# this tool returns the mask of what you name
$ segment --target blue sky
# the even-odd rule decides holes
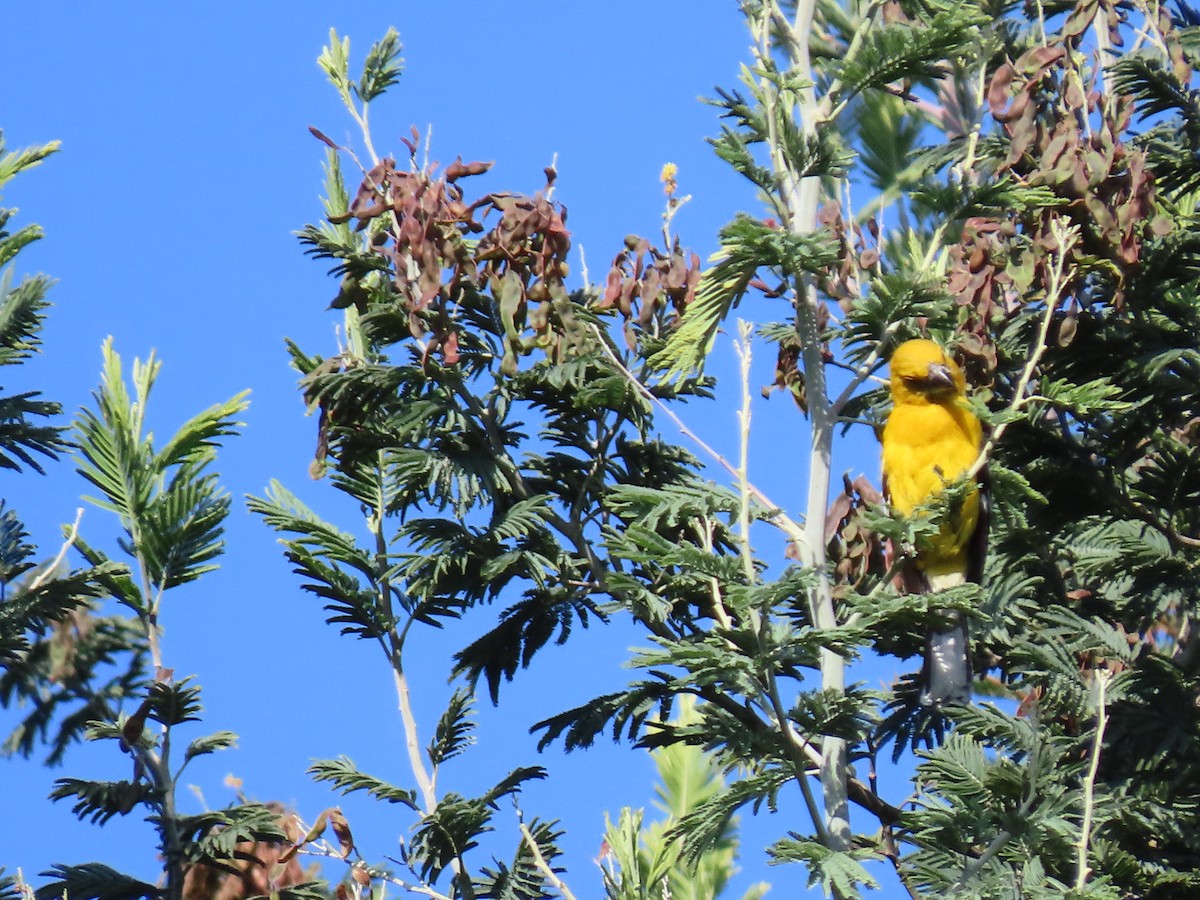
[[[658,175],[664,162],[678,163],[680,191],[694,196],[674,222],[686,242],[707,258],[719,227],[740,210],[759,211],[752,190],[718,161],[703,141],[719,129],[716,111],[698,99],[734,82],[749,39],[731,0],[659,0],[653,3],[385,4],[294,2],[286,4],[126,4],[10,5],[3,11],[6,90],[0,120],[9,149],[59,139],[63,151],[10,185],[2,203],[21,208],[15,224],[40,223],[48,237],[18,257],[17,275],[42,271],[57,279],[43,353],[5,382],[4,389],[39,389],[72,411],[85,402],[99,375],[101,341],[109,334],[128,362],[155,349],[164,364],[149,418],[163,438],[190,414],[249,387],[252,391],[244,435],[228,443],[218,466],[235,499],[278,478],[325,514],[352,529],[356,511],[308,477],[316,424],[305,416],[282,345],[286,335],[311,352],[330,353],[339,316],[325,309],[337,283],[303,254],[293,232],[319,216],[323,148],[306,130],[312,124],[338,141],[353,140],[352,124],[314,62],[332,26],[352,40],[352,69],[373,40],[395,25],[404,43],[405,75],[372,112],[376,146],[393,153],[411,126],[432,127],[432,158],[495,160],[486,188],[532,192],[543,184],[542,168],[557,154],[560,198],[594,281],[601,280],[626,233],[658,234],[663,200]],[[165,655],[178,674],[196,674],[205,692],[205,730],[230,729],[242,735],[238,750],[198,761],[188,773],[211,807],[227,804],[226,772],[242,777],[248,795],[292,804],[309,818],[340,801],[363,845],[389,853],[410,822],[310,784],[304,771],[311,759],[346,753],[365,770],[405,783],[407,779],[389,672],[372,651],[338,636],[291,575],[270,533],[238,504],[229,520],[224,568],[167,601]],[[516,765],[542,763],[552,775],[523,799],[526,816],[559,817],[567,829],[568,882],[580,898],[601,893],[594,866],[605,812],[652,802],[652,767],[644,752],[607,745],[585,754],[536,756],[528,724],[626,682],[618,663],[641,635],[619,626],[580,634],[563,650],[549,650],[508,692],[499,710],[481,706],[480,746],[448,773],[458,791],[479,789]],[[18,760],[0,761],[6,815],[0,818],[0,866],[33,874],[53,863],[98,859],[148,878],[156,872],[148,825],[120,819],[101,829],[77,823],[66,805],[43,800],[56,776],[128,778],[128,761],[104,747],[79,749],[58,772]],[[782,505],[799,508],[803,473],[794,470],[802,424],[792,403],[781,397],[756,406],[754,479]],[[57,547],[59,524],[71,520],[86,485],[63,461],[42,478],[1,473],[0,489],[44,549]],[[742,883],[766,877],[779,897],[801,894],[806,878],[800,867],[764,870],[761,845],[802,823],[798,807],[788,806],[747,832]],[[446,659],[468,637],[459,632],[430,638],[416,695],[427,735],[446,694]],[[728,404],[689,408],[690,425],[732,456],[736,421]],[[82,530],[93,544],[112,540],[112,524],[100,510],[88,508]],[[759,346],[755,384],[772,380],[772,354]],[[854,465],[876,475],[874,446],[864,446]]]

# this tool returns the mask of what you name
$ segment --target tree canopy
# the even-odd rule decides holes
[[[416,129],[395,148],[377,149],[368,108],[401,78],[399,35],[390,31],[352,67],[349,41],[333,33],[319,61],[359,132],[351,144],[312,130],[327,152],[323,217],[300,234],[306,252],[330,266],[344,329],[335,353],[288,347],[319,436],[312,472],[362,509],[362,523],[329,522],[279,482],[245,502],[279,538],[301,584],[343,634],[376,646],[393,675],[413,781],[397,785],[339,758],[314,762],[309,774],[343,793],[361,791],[412,816],[398,858],[361,859],[348,819],[334,806],[301,829],[276,806],[250,803],[198,816],[180,814],[173,799],[182,768],[233,740],[221,730],[170,751],[175,729],[199,717],[198,684],[174,677],[157,644],[163,596],[214,566],[230,501],[210,469],[245,405],[240,395],[195,416],[160,446],[141,427],[158,363],[134,362],[130,391],[119,356],[107,346],[104,380],[72,431],[79,468],[120,523],[119,558],[68,534],[87,567],[36,569],[21,524],[5,511],[0,699],[31,704],[10,746],[106,739],[135,763],[130,781],[61,780],[55,794],[98,823],[142,808],[158,828],[165,883],[153,886],[96,863],[59,866],[38,897],[201,897],[205,877],[246,879],[245,892],[301,898],[400,890],[436,897],[515,898],[584,894],[559,863],[559,824],[530,817],[511,830],[495,812],[545,771],[523,760],[474,797],[447,788],[442,766],[472,750],[476,689],[503,708],[507,687],[536,656],[588,626],[627,618],[647,635],[626,688],[530,725],[547,745],[579,750],[608,735],[660,753],[665,795],[698,785],[657,831],[626,810],[609,827],[608,897],[646,897],[723,886],[735,815],[774,808],[783,791],[799,791],[807,818],[785,823],[767,853],[837,898],[877,888],[886,870],[912,897],[1190,897],[1200,885],[1200,711],[1195,627],[1200,539],[1200,302],[1196,298],[1200,117],[1191,85],[1200,55],[1200,17],[1189,8],[1127,3],[745,2],[741,5],[754,46],[739,84],[716,89],[714,151],[756,189],[761,209],[732,216],[707,267],[672,228],[683,198],[668,165],[663,234],[628,238],[597,285],[572,277],[571,238],[551,167],[538,194],[474,190],[489,163],[427,164]],[[883,371],[892,348],[913,336],[938,339],[962,362],[988,434],[976,468],[989,467],[995,510],[985,582],[933,594],[902,594],[895,574],[946,507],[906,519],[892,514],[871,476],[833,478],[839,441],[872,441],[888,409]],[[805,466],[802,509],[777,503],[752,484],[749,358],[755,345],[777,354],[775,385],[795,400],[771,409],[796,418]],[[939,710],[921,706],[914,657],[942,609],[971,618],[976,702]],[[461,642],[453,697],[435,724],[415,719],[410,647],[429,627],[452,631],[471,608],[494,605],[495,626]],[[37,467],[37,456],[67,449],[61,429],[32,424],[56,409],[23,395],[0,431],[0,464]],[[663,420],[682,421],[719,396],[741,409],[740,454],[732,461],[668,436]],[[38,332],[42,283],[5,293],[0,341],[19,362]],[[870,654],[911,661],[911,674],[880,688],[855,680],[855,662]],[[734,332],[742,371],[719,383],[705,360],[720,330]],[[292,864],[306,852],[346,864],[320,881]],[[508,831],[511,854],[502,861],[480,843]],[[0,174],[41,158],[46,149],[0,159]],[[0,235],[3,261],[36,234]],[[250,888],[250,857],[271,862]]]

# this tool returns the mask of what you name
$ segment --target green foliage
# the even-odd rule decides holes
[[[516,794],[524,781],[545,778],[545,771],[538,767],[523,767],[512,771],[494,786],[476,798],[467,798],[450,791],[442,796],[434,809],[423,817],[412,836],[407,862],[414,866],[423,880],[432,881],[477,844],[483,834],[492,830],[491,819],[499,799]]]
[[[196,758],[233,745],[237,737],[226,730],[194,739],[183,748],[181,761],[170,759],[174,730],[201,718],[200,690],[191,677],[176,681],[164,662],[159,621],[165,592],[211,571],[222,548],[221,533],[230,502],[209,471],[220,439],[236,433],[235,415],[246,406],[240,396],[189,419],[159,450],[145,427],[149,395],[159,370],[157,361],[134,362],[132,393],[124,381],[121,360],[106,341],[103,380],[93,397],[97,408],[81,410],[76,423],[80,473],[103,493],[95,504],[116,514],[124,533],[117,543],[131,565],[119,564],[78,536],[78,522],[68,531],[62,554],[50,565],[35,566],[20,523],[4,514],[0,536],[4,589],[13,593],[0,616],[7,665],[0,681],[0,700],[22,702],[33,708],[5,743],[8,750],[30,754],[41,740],[52,745],[48,762],[57,763],[74,740],[110,741],[115,751],[132,756],[134,774],[130,780],[106,781],[68,777],[58,779],[50,799],[71,801],[74,814],[97,825],[141,809],[156,826],[165,886],[150,885],[97,863],[56,867],[37,896],[181,898],[186,871],[197,863],[236,858],[233,845],[242,840],[286,840],[277,811],[253,806],[190,819],[177,813],[175,791],[184,768]],[[73,545],[91,567],[67,573],[62,559]],[[126,609],[128,614],[98,615],[101,602],[108,598]]]
[[[427,750],[427,754],[432,765],[436,767],[447,760],[462,754],[474,743],[473,732],[475,728],[468,715],[475,700],[469,691],[459,688],[454,693],[438,722],[433,741]]]
[[[752,279],[764,268],[786,280],[804,273],[817,274],[838,260],[838,246],[828,234],[803,235],[793,234],[743,215],[721,229],[721,246],[716,263],[703,276],[695,301],[690,305],[678,330],[673,333],[664,349],[650,360],[652,366],[666,369],[673,374],[683,374],[696,369],[711,347],[718,327],[743,297]]]
[[[946,61],[954,62],[967,57],[979,46],[980,37],[979,28],[990,23],[983,11],[966,4],[955,4],[922,18],[918,28],[910,22],[867,28],[857,51],[829,67],[829,75],[840,83],[842,93],[839,98],[844,102],[854,95],[872,89],[882,89],[897,81],[923,81],[937,79],[943,72]]]
[[[0,677],[0,696],[7,698],[8,691],[15,689],[15,680],[9,678],[9,666],[19,667],[28,660],[31,647],[30,633],[45,634],[72,612],[102,594],[99,578],[121,572],[120,568],[110,564],[58,575],[49,564],[34,562],[35,548],[25,542],[28,536],[13,510],[4,508],[4,502],[0,501],[0,611],[0,661],[4,662],[7,671]]]
[[[477,896],[505,900],[520,900],[524,898],[546,896],[544,873],[538,865],[532,849],[527,841],[520,844],[510,864],[495,861],[496,868],[483,867],[473,886]],[[535,819],[527,827],[540,855],[556,875],[562,874],[566,869],[553,863],[559,852],[556,845],[563,835],[555,822],[542,822]]]
[[[602,867],[606,896],[612,900],[640,900],[668,895],[685,900],[710,900],[721,895],[734,873],[738,846],[736,817],[726,817],[721,835],[710,843],[701,858],[684,860],[680,843],[672,838],[674,826],[701,806],[713,802],[724,789],[724,777],[712,758],[697,746],[677,743],[652,751],[659,777],[656,804],[667,817],[643,828],[644,811],[622,808],[617,822],[607,821]],[[669,727],[678,728],[698,724],[693,702],[686,698],[680,704],[680,711]],[[757,900],[770,888],[764,882],[747,889],[743,900]]]
[[[91,502],[118,515],[127,536],[120,546],[144,566],[146,601],[166,590],[191,581],[216,568],[212,562],[222,551],[222,523],[229,510],[229,497],[217,485],[216,476],[207,471],[220,438],[236,432],[235,416],[246,408],[245,392],[192,418],[159,450],[155,450],[151,436],[145,432],[145,409],[161,364],[152,355],[146,363],[135,360],[132,368],[133,394],[126,385],[120,356],[113,350],[110,338],[103,347],[104,365],[101,387],[93,394],[97,410],[82,409],[77,417],[79,473],[102,492]]]
[[[330,783],[344,795],[357,791],[365,791],[374,798],[393,803],[400,803],[418,811],[415,792],[399,788],[372,776],[360,772],[348,758],[342,757],[336,760],[324,760],[315,762],[308,771],[316,781]]]
[[[88,781],[72,778],[57,779],[49,798],[53,800],[76,799],[71,811],[82,820],[89,820],[94,824],[103,824],[116,815],[127,815],[139,806],[153,801],[155,789],[149,784],[126,781],[112,782]]]
[[[283,843],[288,841],[288,834],[284,826],[277,806],[252,803],[247,803],[240,806],[221,810],[207,811],[198,815],[179,817],[178,826],[180,832],[192,841],[183,853],[192,861],[234,861],[245,852],[243,845],[248,842]]]
[[[41,559],[16,511],[0,504],[0,706],[22,709],[22,718],[3,743],[3,752],[30,756],[42,742],[49,745],[47,764],[59,763],[69,745],[82,737],[87,724],[112,700],[125,696],[144,670],[135,653],[127,670],[113,674],[108,667],[115,657],[129,653],[130,634],[124,621],[92,617],[91,608],[104,594],[106,585],[123,576],[123,566],[101,559],[89,559],[85,568],[70,569],[65,554],[76,537],[75,529],[64,530],[66,543],[55,559]],[[0,275],[0,365],[11,366],[26,362],[39,348],[50,280],[42,276],[24,278],[14,285],[14,260],[22,249],[43,236],[40,227],[31,224],[10,233],[6,228],[15,210],[0,209],[0,266],[7,266]],[[60,426],[36,423],[59,413],[59,404],[38,399],[36,391],[0,397],[0,468],[20,470],[23,465],[41,474],[43,470],[35,454],[53,459],[70,445]],[[0,137],[0,187],[58,150],[57,142],[7,153]]]
[[[37,900],[53,900],[64,896],[86,900],[133,900],[158,897],[161,891],[159,887],[122,874],[102,863],[90,863],[74,866],[55,865],[48,874],[54,878],[36,891]]]
[[[340,39],[335,30],[331,29],[328,43],[317,61],[337,90],[347,106],[353,108],[353,97],[365,105],[379,96],[398,81],[402,70],[401,47],[398,33],[393,29],[389,29],[383,38],[371,47],[365,59],[361,78],[356,82],[352,81],[349,72],[350,41],[348,37]]]
[[[51,281],[43,276],[25,277],[13,285],[14,269],[10,264],[23,248],[42,237],[42,231],[38,225],[28,225],[11,232],[6,228],[15,210],[0,207],[0,357],[0,366],[16,365],[25,361],[39,348],[39,336],[49,304],[46,297]],[[61,413],[59,403],[42,400],[39,391],[16,394],[0,396],[0,468],[19,470],[24,466],[41,473],[43,469],[37,455],[53,459],[67,447],[62,427],[38,423]],[[0,189],[19,173],[35,166],[58,149],[58,141],[17,151],[7,151],[0,132]]]
[[[528,898],[561,893],[557,824],[532,821],[505,862],[475,862],[502,825],[496,810],[544,771],[529,765],[490,774],[495,786],[469,797],[448,786],[476,740],[471,714],[480,682],[501,703],[504,683],[579,629],[625,617],[645,635],[627,686],[535,724],[544,742],[584,748],[606,733],[657,753],[668,820],[650,828],[630,809],[609,824],[605,886],[609,897],[716,896],[733,868],[733,817],[803,803],[768,850],[773,863],[801,863],[810,884],[843,899],[883,886],[885,865],[912,896],[1187,897],[1200,880],[1200,709],[1196,697],[1200,533],[1199,157],[1192,80],[1197,37],[1157,9],[1130,23],[1110,4],[1049,5],[1035,22],[1009,3],[814,4],[762,0],[744,5],[756,55],[737,90],[716,91],[725,123],[713,149],[759,193],[764,210],[732,219],[708,270],[678,242],[627,238],[599,291],[568,289],[570,235],[549,187],[533,196],[468,191],[490,164],[458,161],[440,171],[418,164],[417,131],[395,158],[376,153],[366,111],[400,77],[399,39],[389,31],[351,77],[348,41],[333,34],[319,62],[362,132],[362,183],[346,185],[338,146],[314,130],[327,149],[325,220],[302,230],[305,252],[330,264],[345,338],[331,357],[288,346],[319,435],[312,471],[363,515],[353,528],[328,522],[277,482],[247,504],[281,539],[286,557],[335,627],[378,648],[394,677],[412,777],[361,773],[347,757],[315,763],[309,773],[343,793],[363,792],[412,814],[394,872],[356,862],[349,874],[436,896]],[[107,344],[103,383],[78,421],[80,470],[120,519],[131,572],[76,538],[90,571],[43,580],[19,520],[0,508],[0,568],[17,605],[0,610],[0,651],[17,662],[0,680],[0,697],[40,701],[8,746],[26,752],[63,712],[54,753],[83,731],[137,757],[135,782],[60,781],[56,795],[96,822],[146,806],[160,827],[167,869],[230,853],[237,840],[280,841],[271,809],[250,807],[187,819],[167,807],[181,764],[168,761],[169,734],[199,716],[198,688],[165,675],[156,622],[163,593],[211,569],[229,504],[208,467],[244,404],[239,396],[192,419],[159,450],[143,423],[157,362],[134,363],[131,389]],[[914,546],[939,526],[946,504],[901,520],[866,476],[831,485],[836,436],[871,440],[887,413],[887,386],[872,384],[896,342],[923,335],[949,344],[972,384],[971,404],[987,423],[994,516],[985,583],[920,594],[900,590]],[[759,331],[777,350],[776,379],[806,411],[807,516],[775,507],[738,471],[731,487],[712,482],[694,456],[659,435],[655,415],[712,397],[716,382],[696,374],[734,307],[748,315],[760,292],[784,313]],[[922,707],[914,656],[951,611],[968,617],[978,700],[965,708]],[[418,741],[410,647],[429,626],[462,633],[446,709]],[[68,644],[48,637],[67,613],[108,594],[134,617],[93,618],[69,659],[87,687],[40,694]],[[98,866],[57,869],[51,888],[84,897],[137,896],[145,886]],[[33,347],[41,306],[23,298],[0,319],[0,362],[20,360]],[[865,654],[893,656],[904,675],[871,689],[845,674]],[[332,829],[346,858],[355,848],[342,813],[329,810],[298,847]],[[62,447],[0,432],[14,465]],[[220,732],[187,744],[182,765],[233,741]],[[916,755],[910,785],[875,776],[881,761],[903,766]],[[1099,72],[1091,32],[1114,58]],[[41,415],[19,396],[13,422]],[[946,488],[947,505],[972,487],[965,479]],[[280,890],[307,897],[317,889],[303,882]]]
[[[859,885],[871,889],[878,889],[879,885],[868,873],[860,860],[873,858],[874,854],[869,851],[858,851],[848,852],[831,850],[817,841],[802,839],[795,835],[774,843],[768,852],[775,863],[800,862],[805,864],[809,871],[809,887],[820,885],[822,889],[832,895],[850,898],[860,897]]]

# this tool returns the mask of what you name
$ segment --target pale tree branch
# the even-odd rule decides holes
[[[751,414],[750,371],[752,358],[751,341],[753,324],[739,319],[739,338],[735,345],[740,365],[741,407],[739,411],[740,443],[738,474],[741,501],[739,507],[740,549],[747,585],[757,581],[750,541],[750,485],[748,477]],[[765,673],[767,698],[778,727],[786,742],[796,770],[796,778],[819,840],[823,843],[829,843],[826,826],[808,780],[809,765],[816,765],[819,773],[821,764],[821,754],[807,741],[800,737],[792,726],[782,701],[773,667],[767,667]]]
[[[52,578],[63,562],[69,550],[74,544],[78,536],[78,529],[84,512],[83,508],[77,508],[76,517],[59,551],[51,563],[43,569],[31,582],[28,587],[29,592],[36,590]]]
[[[1107,710],[1107,689],[1113,673],[1107,669],[1100,668],[1093,671],[1095,680],[1097,721],[1090,756],[1088,769],[1082,786],[1083,800],[1082,820],[1076,850],[1077,873],[1075,890],[1082,893],[1091,871],[1087,859],[1090,842],[1094,805],[1094,791],[1104,737],[1108,721]]]
[[[653,394],[628,368],[613,351],[597,326],[591,325],[592,330],[605,354],[634,390],[664,413],[682,434],[694,442],[703,452],[735,478],[739,476],[738,469],[697,434],[660,398]],[[804,528],[780,511],[769,515],[766,520],[780,529],[797,548],[806,541]],[[747,487],[753,498],[768,510],[781,510],[780,506],[752,484],[748,483]]]
[[[524,840],[529,848],[538,869],[543,875],[551,886],[566,900],[575,900],[574,895],[549,864],[542,853],[532,833],[524,822],[520,822],[519,827]]]
[[[751,397],[749,387],[752,353],[751,346],[752,324],[743,320],[738,321],[739,340],[734,345],[739,360],[741,393],[741,402],[738,414],[739,424],[739,461],[737,472],[740,499],[739,508],[740,553],[747,585],[752,584],[757,580],[750,540],[750,521],[751,491],[748,473],[749,442],[751,417]]]
[[[826,566],[824,527],[829,495],[833,430],[837,419],[827,393],[823,347],[818,323],[819,305],[814,278],[808,274],[798,277],[794,285],[797,335],[806,382],[811,429],[807,493],[801,561],[816,574],[809,600],[811,621],[818,630],[829,631],[838,625]],[[794,27],[787,34],[786,50],[792,69],[805,86],[796,92],[793,107],[780,111],[778,87],[765,75],[759,81],[765,105],[770,159],[781,189],[785,225],[793,234],[804,235],[814,231],[821,190],[819,177],[799,177],[774,131],[781,112],[795,118],[804,136],[815,139],[818,124],[828,119],[838,100],[832,88],[819,106],[816,99],[815,78],[807,43],[816,11],[816,0],[798,0]],[[848,806],[848,759],[845,739],[831,735],[823,737],[821,777],[825,809],[825,845],[834,850],[849,849],[851,836]],[[762,18],[750,18],[755,37],[758,68],[765,72],[772,71],[770,32],[771,22],[779,11],[777,0],[769,0]],[[837,694],[845,691],[845,659],[830,649],[821,649],[820,662],[823,689]],[[856,51],[879,3],[873,1],[848,50],[848,55]]]

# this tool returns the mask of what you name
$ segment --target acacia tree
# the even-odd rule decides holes
[[[97,581],[113,570],[106,566],[69,568],[65,560],[70,540],[51,559],[41,559],[17,511],[0,503],[0,704],[22,699],[31,685],[48,688],[65,673],[63,655],[50,652],[53,636],[69,633],[71,621],[102,591]],[[51,281],[43,275],[14,279],[14,261],[23,248],[42,237],[42,229],[34,223],[8,230],[15,209],[0,208],[0,367],[23,364],[38,350]],[[43,461],[57,459],[70,446],[63,427],[52,422],[61,411],[59,403],[42,398],[38,391],[0,395],[0,465],[9,475],[29,470],[44,475]],[[0,134],[0,189],[17,175],[37,165],[58,149],[58,142],[8,152]],[[44,720],[32,715],[5,743],[4,750],[29,752],[48,734]],[[9,897],[16,893],[16,878],[0,872],[0,896]],[[40,676],[26,682],[15,672],[25,666],[40,671]],[[50,760],[60,757],[65,746],[58,741],[51,743]],[[54,702],[53,690],[46,690],[49,704]]]
[[[0,468],[43,472],[40,460],[74,450],[79,472],[98,493],[89,502],[118,517],[122,536],[112,556],[85,540],[80,509],[53,558],[40,558],[15,510],[0,507],[0,704],[20,711],[2,752],[30,756],[45,749],[47,766],[61,765],[71,746],[82,740],[106,742],[129,763],[129,777],[111,780],[65,777],[57,780],[50,799],[71,801],[74,814],[98,824],[139,811],[154,825],[154,839],[145,858],[162,860],[162,883],[153,885],[95,861],[56,865],[36,893],[41,897],[212,897],[212,887],[230,879],[293,897],[320,897],[295,861],[268,874],[262,858],[279,857],[300,835],[281,821],[281,808],[246,802],[230,809],[188,814],[176,802],[181,776],[195,759],[233,745],[236,736],[224,730],[179,743],[187,726],[201,717],[200,689],[191,677],[176,679],[161,640],[167,593],[210,572],[223,549],[222,524],[231,504],[211,468],[220,440],[236,432],[235,417],[246,405],[242,394],[192,417],[159,447],[146,427],[150,394],[161,366],[155,358],[133,361],[131,387],[110,339],[103,347],[103,376],[92,407],[80,411],[72,429],[54,422],[62,407],[32,391],[0,397]],[[22,363],[37,350],[51,281],[40,274],[14,282],[11,266],[0,277],[0,366]],[[57,143],[6,153],[0,140],[0,186],[55,152]],[[43,236],[37,225],[0,232],[0,266],[10,263],[23,247]],[[34,892],[29,883],[0,871],[0,898],[30,898]],[[0,230],[15,211],[0,209]],[[74,569],[69,561],[77,552],[86,564]],[[12,810],[11,820],[25,824],[20,811]]]
[[[577,625],[629,615],[655,643],[630,661],[641,674],[627,689],[536,724],[548,742],[583,748],[606,731],[649,747],[691,742],[711,750],[732,781],[671,829],[688,859],[699,859],[734,811],[798,787],[811,818],[769,848],[776,861],[805,861],[811,878],[841,897],[875,883],[863,862],[888,859],[913,896],[1182,896],[1195,886],[1195,695],[1189,649],[1195,588],[1195,300],[1191,293],[1195,123],[1190,26],[1158,8],[1104,4],[790,3],[743,3],[756,50],[740,86],[715,100],[728,122],[713,147],[760,190],[765,215],[737,217],[722,233],[720,259],[705,273],[676,239],[628,241],[601,287],[569,290],[565,214],[546,191],[534,197],[468,191],[487,164],[457,162],[440,171],[419,163],[417,132],[398,158],[375,153],[365,109],[400,72],[377,44],[358,84],[349,79],[344,44],[333,43],[324,64],[363,130],[364,159],[328,140],[327,223],[305,230],[311,253],[333,260],[341,283],[333,305],[346,311],[346,345],[328,359],[292,348],[309,403],[320,412],[318,465],[363,506],[376,543],[359,548],[280,489],[252,505],[286,536],[289,556],[346,630],[378,642],[392,663],[413,747],[402,646],[414,626],[454,621],[469,607],[501,600],[499,623],[456,656],[464,682],[438,732],[454,734],[476,683],[501,703],[503,682]],[[872,380],[896,342],[922,334],[951,343],[969,372],[979,413],[992,425],[986,448],[998,508],[987,584],[926,597],[899,596],[890,575],[939,512],[907,522],[890,517],[866,479],[830,486],[836,429],[881,421],[886,401]],[[758,332],[778,345],[778,384],[790,388],[809,422],[806,500],[796,513],[757,492],[746,469],[747,405],[741,455],[724,487],[705,478],[693,454],[659,436],[652,417],[717,390],[702,362],[718,328],[739,301],[783,314]],[[941,712],[920,708],[912,676],[882,691],[849,681],[846,666],[864,651],[912,658],[937,608],[971,615],[980,692],[1009,700]],[[453,867],[451,895],[495,890],[466,876],[460,853],[479,833],[458,814],[461,797],[438,797],[424,759],[412,756],[420,792],[402,798],[449,843],[415,842],[409,861],[428,882]],[[888,797],[853,773],[912,750],[920,756],[910,795]],[[765,557],[754,521],[776,525],[790,542],[793,567]],[[347,789],[395,790],[347,767],[318,773]],[[698,698],[696,722],[661,724],[679,696]],[[521,889],[536,893],[553,847],[538,841],[541,866]],[[356,192],[343,186],[343,155],[362,168]]]
[[[685,878],[713,847],[727,848],[729,817],[799,792],[805,813],[767,851],[775,862],[804,862],[810,879],[838,897],[856,896],[886,864],[912,896],[1186,897],[1195,892],[1200,851],[1196,621],[1200,475],[1195,460],[1200,311],[1194,294],[1200,111],[1190,90],[1198,43],[1190,10],[1092,0],[1042,4],[747,0],[742,6],[755,46],[739,87],[717,91],[724,122],[713,149],[758,189],[763,214],[738,216],[722,231],[719,259],[706,271],[676,237],[628,240],[601,286],[569,287],[570,232],[549,188],[534,196],[471,191],[488,164],[422,165],[417,131],[396,156],[376,152],[367,111],[401,74],[395,34],[377,42],[352,80],[348,44],[335,36],[320,61],[362,132],[358,148],[328,145],[325,221],[303,232],[310,253],[334,263],[344,342],[331,357],[290,348],[319,429],[314,471],[362,507],[370,540],[322,519],[279,484],[249,504],[282,537],[288,557],[340,629],[377,645],[394,675],[413,786],[359,771],[347,757],[314,765],[317,779],[411,810],[415,827],[393,864],[360,859],[346,820],[325,814],[278,861],[311,851],[350,860],[338,896],[360,896],[386,883],[434,897],[567,897],[553,822],[518,822],[512,861],[475,863],[482,833],[497,826],[496,805],[543,771],[520,765],[476,798],[446,790],[446,765],[469,749],[475,687],[503,704],[505,681],[579,626],[627,616],[650,636],[628,688],[533,725],[548,742],[581,749],[605,733],[648,747],[703,746],[727,779],[667,829],[642,839]],[[951,345],[968,371],[978,412],[991,426],[985,450],[997,507],[986,584],[923,597],[899,595],[892,574],[940,511],[905,522],[892,517],[867,477],[830,484],[837,439],[867,441],[887,410],[877,376],[895,343],[926,334]],[[773,414],[804,417],[808,462],[798,504],[762,495],[747,468],[749,327],[740,327],[742,428],[739,459],[710,471],[655,426],[723,390],[702,366],[715,335],[737,304],[778,351],[777,380],[798,402]],[[854,681],[854,661],[867,652],[913,660],[939,608],[970,615],[979,700],[968,708],[922,709],[913,675],[877,691]],[[469,608],[499,603],[498,622],[456,655],[459,686],[425,746],[413,709],[409,648],[422,627],[451,627]],[[611,895],[649,897],[672,878],[639,854],[633,817],[617,824],[623,868],[606,881]],[[44,893],[118,897],[155,889],[72,869]],[[906,790],[889,796],[873,775],[883,765],[911,772],[910,749],[919,759]],[[115,815],[120,800],[77,784],[85,815]],[[235,842],[237,816],[229,812],[201,848]],[[681,698],[696,700],[690,718],[670,719]],[[155,735],[127,740],[153,752]]]

